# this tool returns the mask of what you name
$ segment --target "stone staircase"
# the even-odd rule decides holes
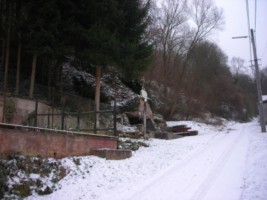
[[[194,130],[191,130],[191,127],[187,127],[186,125],[177,125],[179,126],[175,126],[171,127],[169,131],[167,132],[159,132],[155,134],[155,137],[161,139],[173,139],[180,138],[186,136],[191,136],[198,135],[198,131]]]

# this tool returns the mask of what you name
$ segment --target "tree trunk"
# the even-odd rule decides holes
[[[20,80],[20,74],[21,58],[21,46],[22,46],[20,41],[19,40],[18,49],[17,60],[17,64],[16,79],[16,87],[15,94],[17,95],[19,94]]]
[[[5,48],[3,52],[6,54],[3,54],[4,60],[3,64],[4,68],[4,74],[3,91],[3,109],[2,122],[5,122],[5,116],[4,118],[6,111],[5,109],[6,105],[6,96],[8,80],[8,71],[9,61],[10,45],[11,27],[11,12],[12,8],[10,4],[9,11],[8,19],[7,23],[7,37],[6,44],[4,46]]]
[[[8,76],[9,59],[10,43],[10,37],[8,37],[6,45],[5,53],[4,64],[4,76],[3,89],[4,93],[7,92]]]
[[[97,113],[100,109],[100,86],[101,72],[101,68],[102,67],[98,66],[96,68],[96,79],[95,94],[95,110]],[[99,114],[96,114],[96,128],[99,128]]]
[[[1,63],[1,67],[0,71],[1,71],[3,77],[2,77],[4,80],[4,72],[5,58],[6,43],[5,39],[3,39],[2,46],[3,44],[2,49],[2,56]]]
[[[51,77],[51,67],[52,66],[48,65],[48,76],[47,80],[48,90],[48,99],[51,100],[52,98],[52,92]]]
[[[56,71],[56,73],[53,77],[53,74],[51,74],[51,80],[56,79],[55,83],[51,86],[53,87],[56,86],[56,88],[58,88],[60,93],[64,92],[63,91],[63,83],[62,72],[63,66],[61,65],[63,65],[61,60],[57,60],[55,65],[54,67]]]
[[[11,27],[11,6],[10,4],[10,9],[8,21],[7,39],[6,44],[5,56],[4,71],[4,86],[3,84],[4,93],[7,92],[8,75],[9,58],[10,48],[10,43]]]
[[[33,98],[33,95],[35,83],[35,78],[36,68],[37,58],[37,54],[34,54],[33,56],[32,65],[31,80],[30,86],[29,97],[32,98]]]
[[[164,46],[163,58],[163,62],[164,76],[164,97],[167,98],[167,81],[168,83],[167,78],[168,80],[167,73],[167,66],[168,68],[167,64],[167,60],[166,56],[167,58],[166,51],[165,47]]]

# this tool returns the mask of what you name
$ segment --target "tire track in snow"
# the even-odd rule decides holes
[[[210,138],[205,146],[198,149],[192,154],[185,159],[182,160],[173,165],[163,172],[152,179],[146,182],[145,186],[142,188],[138,187],[133,189],[131,193],[125,196],[121,199],[128,199],[151,200],[151,193],[157,188],[162,191],[167,191],[168,198],[167,199],[169,200],[178,198],[180,200],[179,194],[185,192],[189,189],[196,178],[196,176],[194,171],[191,166],[196,167],[199,161],[200,162],[199,158],[208,153],[212,148],[216,148],[216,146],[222,143],[226,140],[232,141],[232,138],[229,139],[229,134],[219,133]],[[189,174],[189,176],[185,177],[177,182],[177,177],[183,176],[183,174]],[[170,190],[170,184],[177,184],[177,188],[174,189],[172,188],[170,193],[168,193]],[[162,199],[162,195],[159,195],[158,198],[154,199],[154,200],[158,199]],[[186,170],[189,165],[191,169]],[[199,186],[200,185],[196,185],[196,191]],[[190,174],[190,170],[194,172]],[[190,198],[193,194],[189,194]],[[234,143],[233,141],[230,146]],[[238,138],[238,136],[235,137]]]
[[[247,125],[241,128],[243,129],[237,134],[232,142],[226,147],[224,151],[220,156],[216,162],[215,166],[213,168],[209,173],[209,174],[206,179],[200,186],[191,199],[192,200],[202,200],[210,189],[213,184],[217,179],[232,153],[234,152],[236,146],[238,146],[244,138],[246,133],[245,132]]]

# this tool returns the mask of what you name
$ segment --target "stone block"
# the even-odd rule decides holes
[[[108,160],[120,160],[124,159],[129,158],[132,156],[132,151],[128,150],[116,149],[95,149],[91,150],[91,155],[94,155],[102,158],[106,158]]]

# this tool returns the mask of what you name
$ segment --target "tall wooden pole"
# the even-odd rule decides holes
[[[99,113],[98,113],[100,110],[100,86],[101,72],[101,68],[102,67],[98,66],[96,68],[96,79],[95,94],[95,110],[96,114],[95,117],[96,117],[95,121],[95,125],[96,129],[99,128]]]
[[[253,49],[254,58],[255,68],[256,81],[257,87],[258,101],[259,105],[258,106],[260,118],[261,130],[262,132],[266,132],[266,128],[264,116],[263,106],[262,93],[260,77],[257,54],[255,42],[253,29],[251,29],[251,38]]]

